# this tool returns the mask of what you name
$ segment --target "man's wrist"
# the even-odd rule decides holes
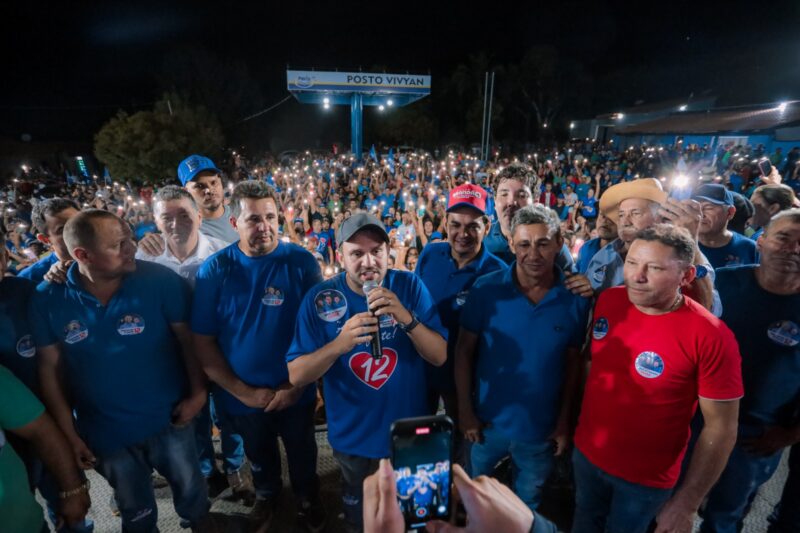
[[[90,489],[90,483],[88,479],[86,479],[78,486],[58,493],[59,498],[63,500],[80,494],[88,494]]]

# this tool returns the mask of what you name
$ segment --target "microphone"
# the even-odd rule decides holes
[[[372,338],[370,343],[372,356],[374,360],[378,360],[383,356],[382,349],[380,327],[380,318],[378,324],[378,331]],[[373,290],[379,287],[378,281],[368,280],[363,284],[362,288],[365,294],[365,297]],[[370,311],[374,317],[376,315]]]

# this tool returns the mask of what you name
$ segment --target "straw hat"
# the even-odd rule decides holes
[[[660,182],[654,178],[643,178],[627,182],[622,182],[612,186],[603,193],[600,199],[599,206],[604,215],[616,223],[618,222],[618,206],[624,200],[632,198],[637,198],[649,200],[660,204],[664,203],[669,196],[663,189]]]

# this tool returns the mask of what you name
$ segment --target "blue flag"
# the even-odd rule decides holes
[[[104,182],[109,186],[112,182],[109,171],[107,167],[104,167],[104,171],[103,176]]]
[[[370,158],[372,158],[377,164],[378,160],[374,144],[373,144],[370,149],[369,154]]]
[[[395,174],[395,162],[394,157],[393,148],[390,148],[388,155],[388,163],[390,170],[392,174]]]

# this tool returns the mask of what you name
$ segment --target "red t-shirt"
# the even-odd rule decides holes
[[[696,409],[698,397],[714,400],[733,400],[743,396],[740,350],[733,334],[724,323],[690,298],[677,310],[663,315],[648,315],[641,312],[630,302],[624,287],[606,289],[599,297],[594,310],[591,347],[592,363],[584,394],[582,409],[575,437],[575,445],[593,464],[607,473],[633,483],[656,488],[673,488],[677,482],[690,433],[690,422]]]

